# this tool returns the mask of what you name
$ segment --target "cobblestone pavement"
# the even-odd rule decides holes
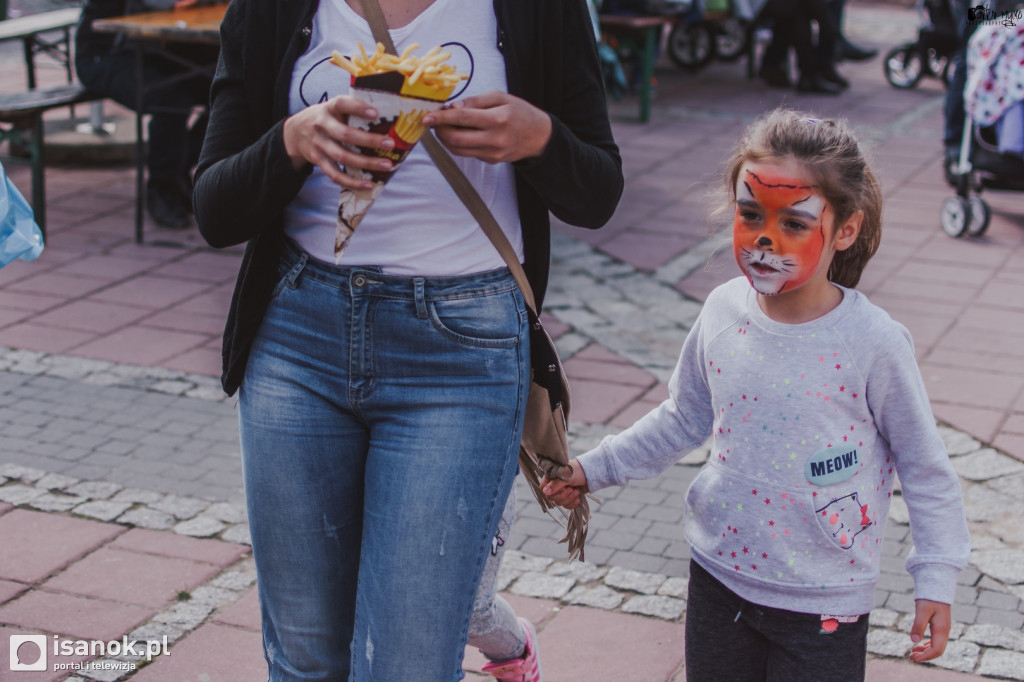
[[[595,235],[562,226],[555,234],[553,273],[546,314],[574,385],[573,449],[580,452],[627,425],[667,395],[664,383],[707,290],[733,271],[717,257],[715,241],[703,239],[703,170],[719,163],[727,142],[765,105],[763,88],[752,96],[714,83],[722,72],[712,68],[698,78],[703,97],[693,102],[685,95],[694,81],[661,71],[654,119],[648,127],[616,123],[630,185],[621,210],[608,228]],[[46,344],[0,350],[0,515],[13,507],[139,529],[244,545],[248,540],[242,496],[234,399],[225,398],[211,373],[194,373],[45,351]],[[584,563],[565,563],[558,525],[540,513],[520,481],[520,511],[501,576],[502,588],[511,598],[545,599],[565,610],[582,607],[678,624],[684,616],[688,550],[681,531],[683,495],[707,454],[697,450],[657,478],[601,492]],[[979,676],[1024,680],[1024,533],[1016,510],[1024,500],[1024,464],[988,437],[974,437],[963,428],[941,427],[963,485],[974,549],[970,566],[961,574],[954,612],[954,638],[938,667]],[[889,220],[901,227],[922,222],[919,215],[940,191],[913,178],[916,171],[936,172],[936,122],[941,106],[941,91],[923,89],[892,106],[862,86],[881,69],[876,62],[850,70],[863,101],[847,101],[862,136],[887,163],[897,198],[906,197]],[[883,662],[906,655],[913,603],[911,581],[902,564],[911,545],[906,506],[894,495],[869,644],[872,657]],[[172,642],[204,626],[213,610],[241,599],[254,580],[250,558],[227,559],[217,574],[197,583],[188,604],[178,604],[150,618],[133,636],[168,636]],[[904,261],[884,257],[924,238],[904,231],[886,243],[864,286],[914,332],[923,359],[957,330],[933,330],[928,321],[947,313],[947,308],[931,304],[924,314],[887,294],[886,283],[898,277]],[[916,20],[904,10],[868,11],[851,6],[850,33],[863,42],[885,46],[913,38]],[[997,220],[1021,219],[996,199]],[[632,114],[635,101],[614,106],[620,120]],[[117,680],[127,676],[96,670],[88,679]],[[905,156],[915,157],[915,171],[901,172]],[[693,184],[695,196],[679,198],[679,187]],[[1013,231],[1004,230],[993,244],[1004,247]],[[677,130],[672,145],[658,135]],[[939,393],[936,412],[944,420],[943,402]],[[671,673],[657,679],[682,679]]]

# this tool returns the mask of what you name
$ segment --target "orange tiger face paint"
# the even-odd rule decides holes
[[[829,205],[818,189],[799,170],[795,163],[763,163],[745,163],[737,180],[733,243],[737,263],[755,290],[764,295],[775,295],[796,289],[809,281],[818,271],[832,231]]]

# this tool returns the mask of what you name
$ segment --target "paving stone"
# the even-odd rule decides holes
[[[239,598],[231,604],[221,609],[211,617],[212,621],[245,628],[256,631],[261,630],[261,620],[258,596],[258,590],[252,589],[246,592]]]
[[[152,620],[158,623],[163,623],[184,631],[191,631],[198,627],[213,611],[212,607],[184,602],[176,604],[170,608],[155,615]]]
[[[1024,474],[1006,476],[991,480],[987,482],[988,486],[1019,501],[1024,501]]]
[[[238,544],[251,545],[251,540],[249,528],[247,524],[237,524],[230,527],[222,533],[220,537],[225,541]]]
[[[599,585],[594,587],[588,587],[578,586],[572,589],[563,599],[566,603],[592,607],[607,610],[613,610],[621,604],[624,598],[622,594],[604,585]]]
[[[905,501],[901,495],[893,495],[890,501],[890,505],[888,513],[888,519],[898,524],[905,525],[909,525],[910,522],[909,511]]]
[[[1024,652],[1024,633],[1019,630],[992,624],[977,624],[969,627],[964,635],[965,639],[987,647],[998,647],[1019,652]]]
[[[108,641],[121,638],[124,634],[147,619],[152,610],[136,605],[43,591],[30,591],[17,599],[0,606],[0,621],[34,632],[61,633],[71,638],[92,640],[97,639]]]
[[[170,515],[157,510],[146,508],[129,509],[116,520],[120,523],[127,524],[142,528],[156,530],[166,530],[171,528],[175,524],[175,519]]]
[[[259,633],[216,624],[207,624],[183,639],[171,650],[172,656],[160,657],[134,675],[131,682],[181,682],[185,680],[255,680],[266,679],[268,674],[267,667],[262,654],[261,637]]]
[[[250,586],[256,582],[257,577],[254,569],[249,570],[238,570],[228,571],[222,574],[209,583],[212,586],[236,591],[244,589]]]
[[[210,538],[215,536],[226,528],[224,523],[215,519],[204,516],[201,516],[179,523],[173,527],[174,532],[186,536],[200,538]]]
[[[506,551],[503,557],[502,565],[523,572],[543,572],[552,564],[553,560],[545,557],[530,556],[521,552],[510,552]]]
[[[886,629],[872,628],[868,631],[867,642],[867,652],[874,654],[895,657],[903,657],[910,652],[912,644],[909,638],[906,634]]]
[[[15,484],[11,485],[0,487],[0,501],[6,502],[13,505],[17,506],[29,503],[33,500],[45,494],[45,491],[37,488],[24,485]]]
[[[34,483],[46,475],[46,471],[29,467],[12,464],[0,464],[0,473],[10,479],[17,479],[27,483]]]
[[[108,546],[97,550],[71,565],[64,571],[43,584],[44,588],[95,598],[120,601],[158,609],[172,603],[180,590],[194,590],[216,574],[219,568],[214,565],[181,559],[126,551]]]
[[[660,586],[666,581],[667,576],[661,574],[645,573],[613,566],[605,577],[605,583],[611,587],[638,592],[649,595],[655,594]]]
[[[1004,549],[992,549],[972,552],[971,563],[983,573],[988,575],[1003,583],[1010,585],[1024,583],[1024,572],[1021,571],[1021,567],[1024,563],[1024,550],[1006,548]]]
[[[135,528],[126,532],[111,543],[109,546],[132,551],[203,562],[225,568],[233,564],[240,558],[250,552],[248,547],[217,540],[193,538],[175,534],[171,532]]]
[[[592,582],[601,578],[609,571],[606,567],[598,566],[588,563],[576,561],[570,562],[560,561],[554,563],[547,569],[546,573],[550,575],[568,577],[574,578],[578,582],[584,584]]]
[[[103,500],[99,500],[84,503],[73,509],[75,514],[104,521],[112,521],[121,515],[131,507],[131,503],[121,502],[115,502]]]
[[[965,433],[946,427],[940,427],[939,430],[948,452],[951,456],[956,457],[972,453],[980,449],[981,445],[976,439]]]
[[[954,468],[960,476],[972,481],[985,481],[1003,476],[1024,473],[1024,464],[1014,459],[1001,454],[990,448],[985,448],[974,453],[957,458],[953,462]]]
[[[129,639],[133,639],[142,642],[158,642],[162,644],[165,637],[168,643],[173,643],[182,637],[184,633],[181,629],[175,628],[167,624],[151,621],[135,629],[128,635]]]
[[[125,488],[116,494],[111,501],[136,503],[147,505],[156,503],[163,499],[164,495],[160,493],[152,491],[132,488]]]
[[[48,473],[36,482],[36,487],[45,490],[63,490],[80,482],[79,479],[54,473]]]
[[[932,665],[950,670],[967,673],[973,672],[977,664],[980,653],[980,647],[972,642],[960,640],[951,640],[947,645],[945,652],[940,658],[931,661]]]
[[[871,611],[869,620],[872,626],[887,628],[892,627],[896,624],[901,616],[898,612],[884,608],[876,608]]]
[[[167,495],[164,499],[149,505],[154,508],[172,515],[176,518],[180,520],[192,518],[210,506],[209,502],[192,498],[183,497],[178,495]]]
[[[1024,615],[1018,611],[1009,611],[1000,609],[982,608],[979,607],[977,615],[974,622],[979,623],[986,623],[1019,629],[1024,628]]]
[[[212,505],[204,511],[204,515],[229,524],[236,524],[246,522],[247,516],[245,507],[241,505],[224,502],[218,503]]]
[[[657,593],[658,595],[675,597],[685,599],[688,592],[689,579],[681,577],[670,577],[658,588]]]
[[[527,572],[522,575],[511,586],[512,593],[523,596],[553,599],[560,599],[566,595],[576,583],[576,579],[569,577],[551,576],[543,573]]]
[[[78,496],[64,495],[49,493],[45,493],[30,501],[29,505],[35,509],[48,512],[63,512],[68,511],[86,501],[86,499]]]
[[[981,660],[976,674],[984,676],[1015,680],[1024,680],[1024,653],[1013,651],[1006,651],[998,649],[990,649],[981,654]]]
[[[680,599],[666,596],[646,595],[638,595],[630,598],[622,607],[622,611],[626,613],[632,613],[651,616],[671,621],[679,619],[685,611],[685,601]]]
[[[65,491],[72,494],[80,495],[95,500],[106,500],[121,490],[123,486],[119,484],[107,481],[85,481],[69,488]]]
[[[27,583],[34,583],[39,581],[124,532],[124,527],[77,518],[21,509],[16,509],[0,516],[0,546],[4,547],[0,554],[0,577]]]
[[[227,589],[208,585],[203,585],[191,591],[191,596],[188,603],[211,607],[215,609],[235,601],[238,597],[237,593]]]

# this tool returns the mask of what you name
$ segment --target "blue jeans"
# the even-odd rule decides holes
[[[463,679],[461,665],[474,598],[498,522],[513,482],[529,381],[529,349],[525,303],[507,269],[465,276],[430,278],[389,276],[372,267],[338,267],[315,260],[290,243],[281,264],[281,277],[251,351],[239,401],[243,468],[252,541],[258,576],[265,653],[272,681],[313,680],[372,682]]]

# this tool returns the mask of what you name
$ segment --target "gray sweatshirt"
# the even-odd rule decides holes
[[[970,546],[959,483],[938,433],[907,330],[856,290],[843,288],[842,304],[816,321],[793,325],[774,322],[763,313],[747,280],[741,276],[713,290],[684,345],[669,386],[670,397],[627,430],[603,440],[597,448],[579,457],[591,490],[655,476],[712,436],[710,457],[687,493],[686,535],[696,561],[742,598],[757,604],[814,614],[859,615],[871,610],[894,478],[898,473],[910,515],[914,548],[905,564],[915,581],[915,598],[953,603],[957,572],[966,566]]]

